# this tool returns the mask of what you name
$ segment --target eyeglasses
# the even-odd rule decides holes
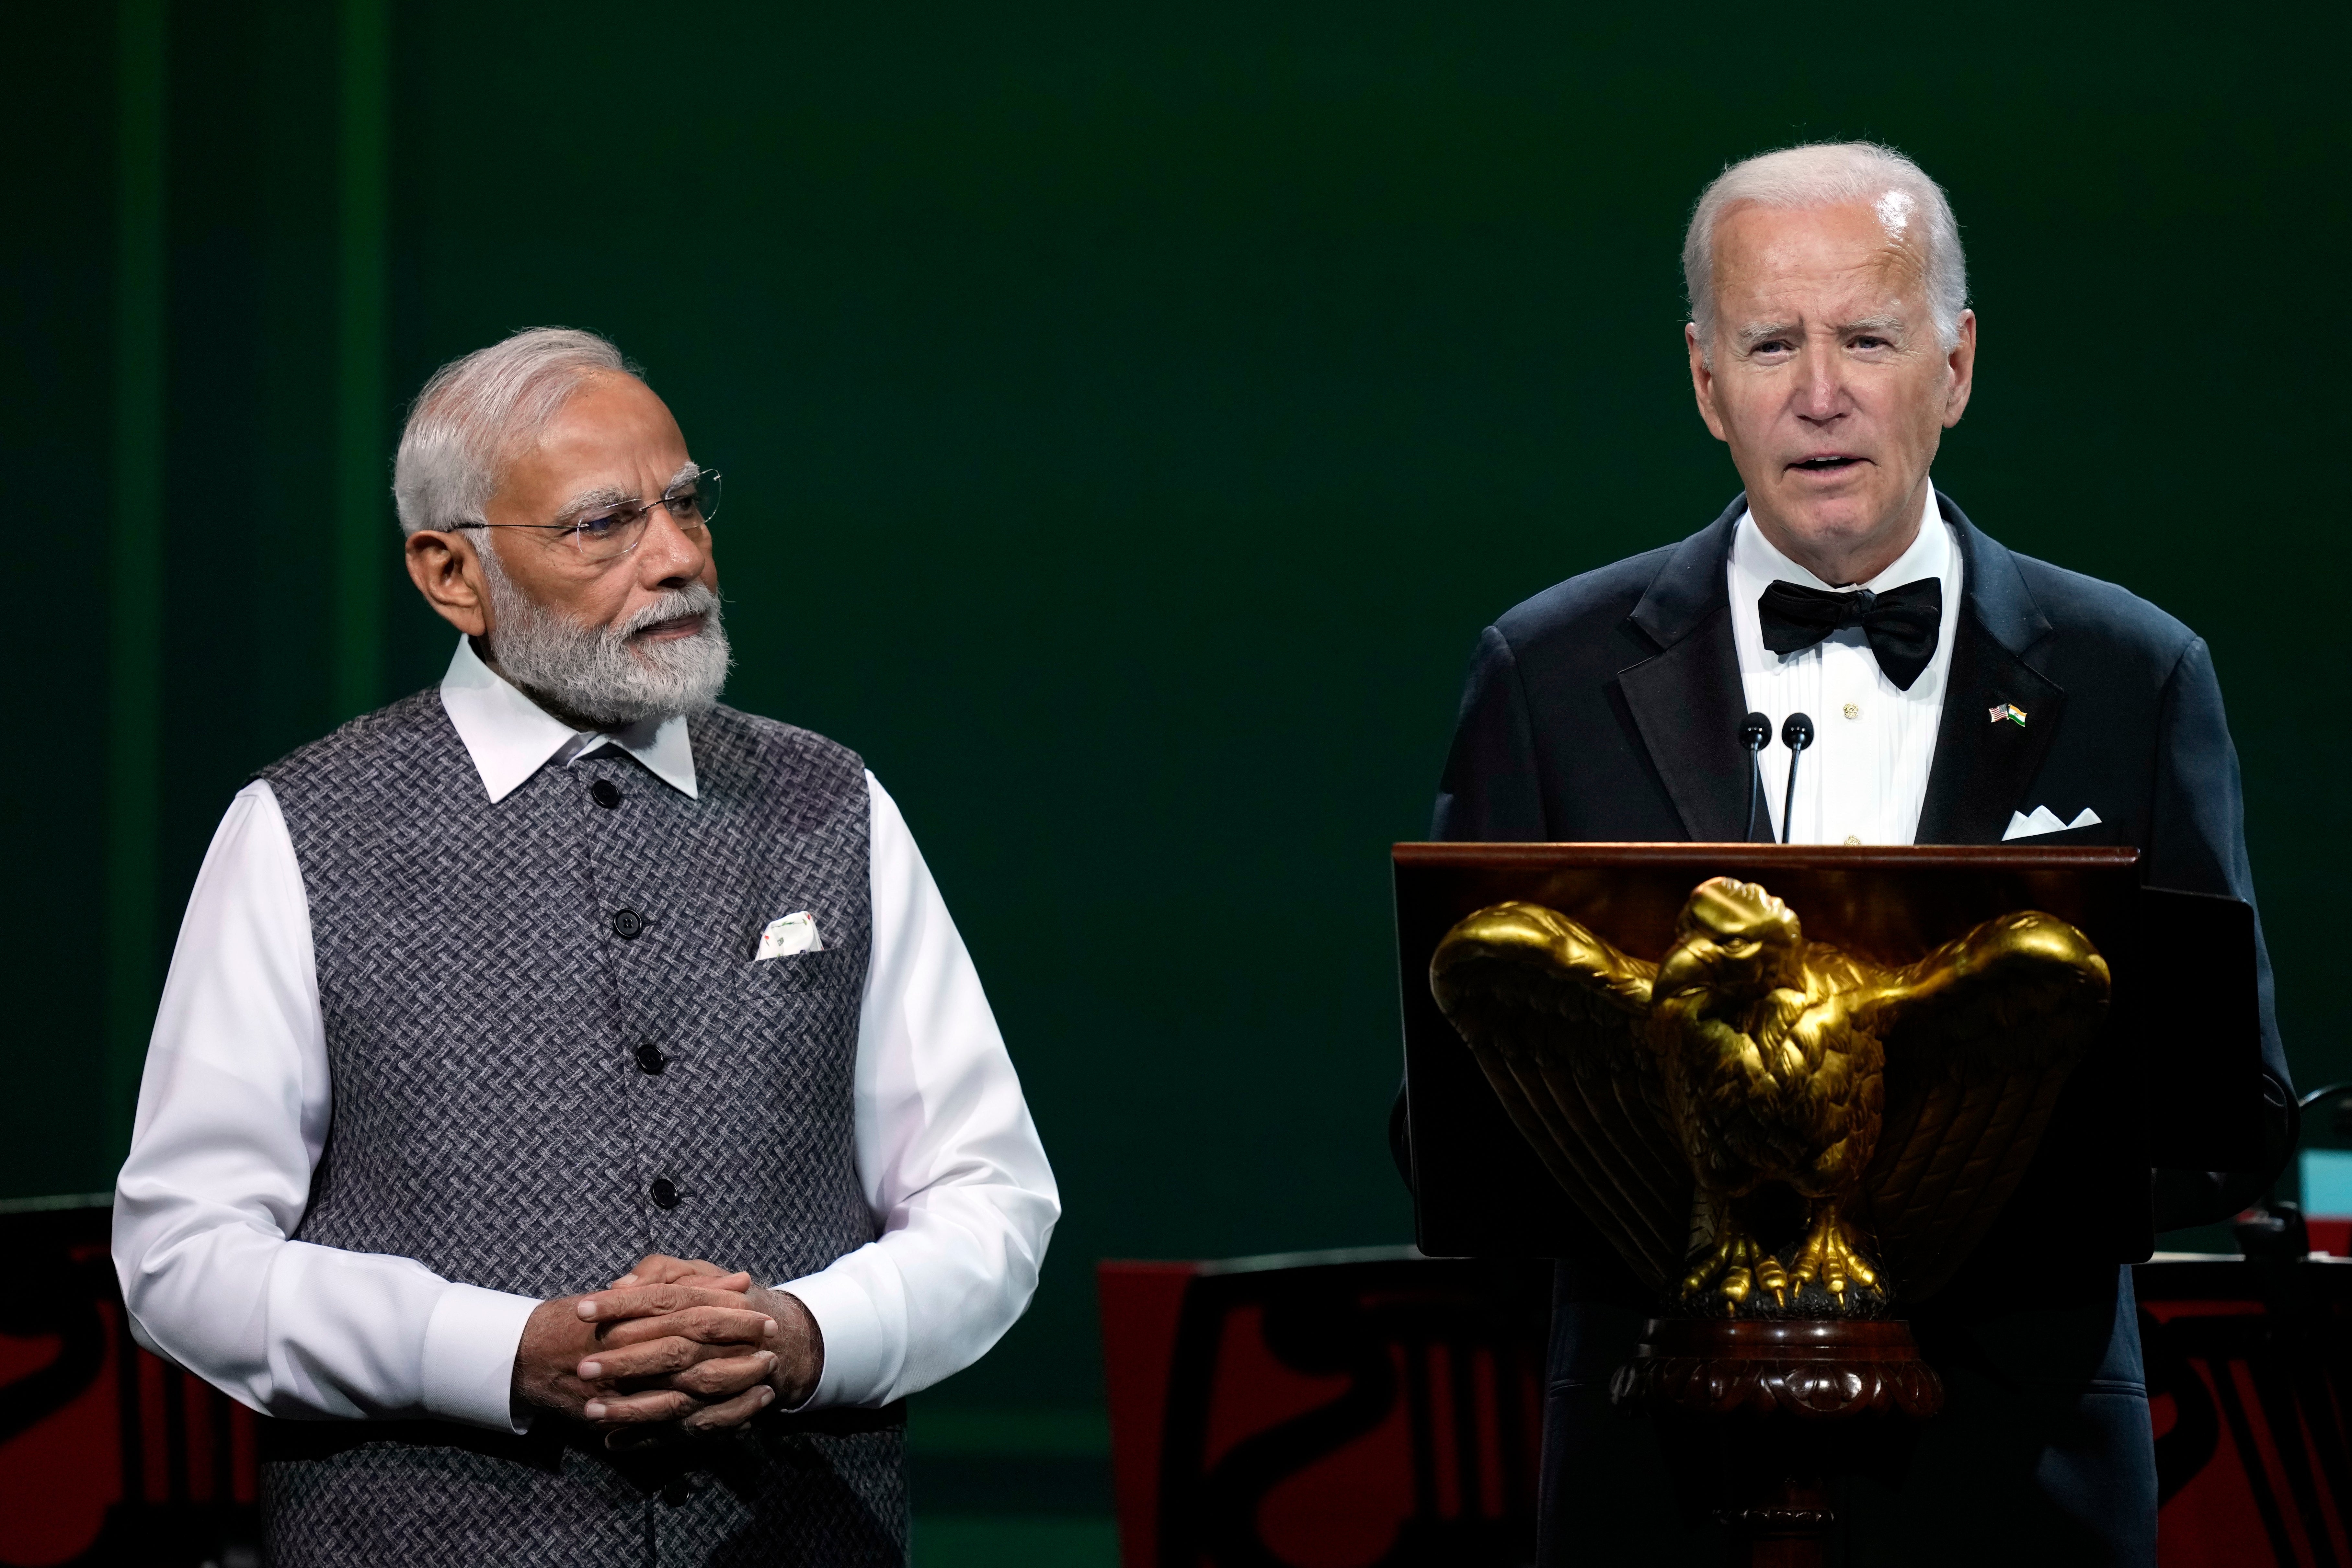
[[[586,562],[606,562],[630,552],[642,542],[650,514],[656,507],[666,511],[681,532],[692,535],[705,530],[718,509],[720,494],[720,475],[706,469],[668,488],[656,500],[625,502],[592,508],[566,520],[542,524],[470,521],[453,524],[455,530],[527,529],[555,533],[560,542]]]

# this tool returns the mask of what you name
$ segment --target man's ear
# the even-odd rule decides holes
[[[450,532],[422,531],[407,537],[404,559],[412,582],[437,614],[468,637],[486,637],[491,629],[491,614],[483,569],[469,542],[462,542]]]
[[[1703,420],[1713,436],[1719,441],[1727,440],[1724,426],[1712,401],[1714,374],[1706,362],[1696,322],[1686,322],[1685,328],[1685,343],[1696,401]]]
[[[1974,365],[1977,347],[1977,321],[1973,310],[1963,310],[1959,320],[1958,342],[1946,361],[1952,378],[1943,423],[1948,429],[1959,422],[1972,395]]]

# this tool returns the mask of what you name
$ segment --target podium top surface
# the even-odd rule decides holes
[[[2107,870],[2135,868],[2141,853],[2134,847],[2063,845],[2040,847],[2022,840],[1997,845],[1942,846],[1864,846],[1727,842],[1397,842],[1392,847],[1392,861],[1400,867],[1529,868],[1557,866],[1656,866],[1697,868],[1727,864],[1755,868],[1895,869],[1946,866],[2058,870]]]

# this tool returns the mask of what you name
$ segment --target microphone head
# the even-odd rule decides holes
[[[1811,744],[1814,738],[1813,723],[1808,715],[1800,712],[1790,714],[1784,722],[1781,732],[1783,742],[1793,751],[1800,751]]]
[[[1752,752],[1759,751],[1769,742],[1772,731],[1769,717],[1760,711],[1749,711],[1742,721],[1740,728],[1740,738],[1744,746]]]

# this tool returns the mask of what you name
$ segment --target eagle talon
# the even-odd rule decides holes
[[[1715,1299],[1734,1315],[1758,1289],[1770,1292],[1778,1305],[1786,1306],[1790,1279],[1779,1260],[1741,1230],[1726,1224],[1714,1248],[1681,1282],[1685,1299],[1708,1295],[1711,1283]]]
[[[1734,1267],[1726,1272],[1718,1292],[1735,1309],[1746,1300],[1751,1289],[1750,1270],[1744,1267]]]
[[[1846,1290],[1856,1287],[1875,1291],[1878,1288],[1878,1277],[1851,1229],[1840,1219],[1835,1202],[1824,1202],[1819,1206],[1812,1225],[1796,1259],[1790,1274],[1794,1287],[1801,1289],[1807,1281],[1816,1280],[1843,1308]]]
[[[1720,1233],[1715,1246],[1702,1260],[1698,1262],[1684,1279],[1681,1285],[1682,1293],[1686,1297],[1698,1295],[1718,1276],[1736,1267],[1741,1237],[1727,1226]]]
[[[1757,1281],[1763,1289],[1771,1292],[1778,1306],[1786,1307],[1790,1280],[1777,1258],[1766,1252],[1756,1268]]]

